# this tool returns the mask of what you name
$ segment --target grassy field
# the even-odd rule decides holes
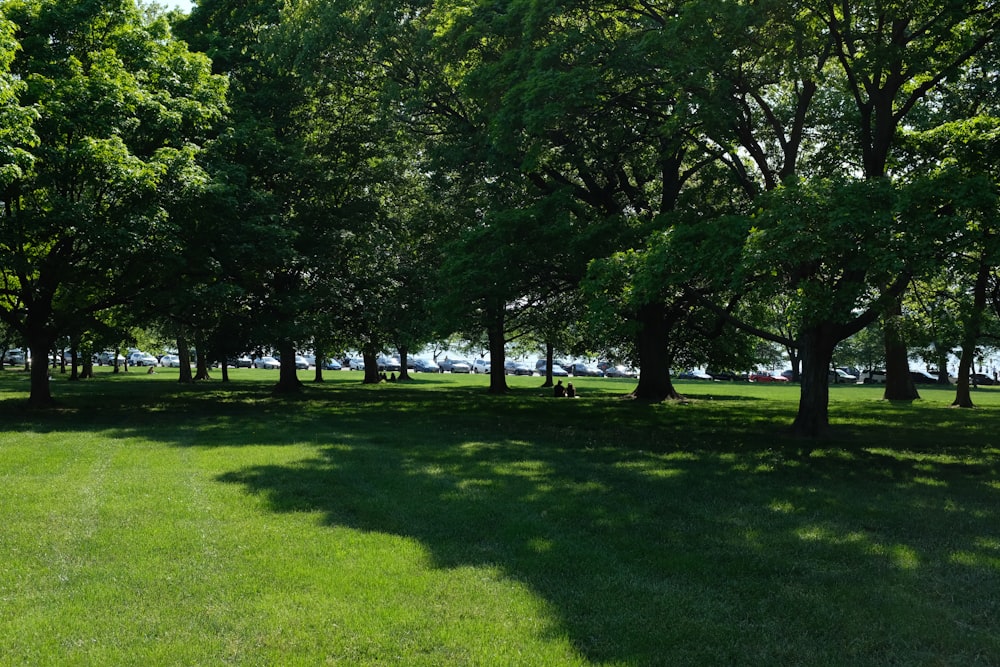
[[[510,378],[511,396],[488,397],[485,376],[418,375],[413,383],[362,387],[358,373],[328,373],[324,385],[309,384],[300,398],[272,398],[273,371],[234,370],[232,382],[179,386],[176,371],[112,376],[72,384],[57,374],[51,382],[61,408],[43,414],[22,411],[28,381],[20,371],[0,372],[0,665],[998,665],[1000,656],[1000,390],[976,390],[977,410],[949,409],[952,391],[926,388],[914,404],[888,404],[874,386],[831,387],[831,437],[804,445],[785,434],[796,409],[797,388],[678,382],[690,401],[650,406],[619,399],[634,381],[579,379],[580,399],[555,400],[536,378]]]

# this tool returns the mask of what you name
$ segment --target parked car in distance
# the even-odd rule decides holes
[[[131,366],[155,366],[158,364],[158,360],[150,354],[139,351],[132,351],[128,357],[128,364]]]
[[[925,371],[919,370],[911,370],[910,373],[912,379],[915,384],[934,384],[938,383],[938,378]]]
[[[305,370],[309,368],[310,364],[309,360],[305,357],[301,355],[295,355],[295,363],[296,369]]]
[[[677,379],[690,380],[713,380],[713,377],[707,373],[698,369],[689,369],[679,374]]]
[[[432,360],[421,358],[413,358],[413,370],[416,372],[439,372],[439,366]]]
[[[879,383],[886,383],[886,372],[882,369],[870,369],[862,373],[862,380],[864,384]]]
[[[379,372],[398,372],[402,369],[398,358],[383,355],[377,358],[377,364]]]
[[[768,383],[788,383],[788,378],[783,376],[764,372],[756,372],[749,375],[749,382]]]
[[[280,361],[272,356],[265,356],[254,360],[253,368],[275,370],[280,368]]]
[[[636,378],[637,374],[635,370],[622,365],[610,366],[604,370],[604,376],[610,378]]]
[[[536,359],[535,370],[541,374],[544,374],[544,370],[546,366],[546,358]],[[565,361],[557,359],[553,359],[553,368],[562,368],[564,371],[570,364]]]
[[[348,366],[350,370],[365,370],[365,363],[363,357],[353,357],[348,361]]]
[[[324,359],[322,363],[323,370],[337,371],[342,370],[343,366],[337,359],[330,358],[332,359]]]
[[[581,377],[604,377],[604,372],[595,365],[589,365],[581,362],[577,362],[569,365],[568,367],[564,367],[568,372],[574,376]]]
[[[25,363],[24,352],[19,348],[14,348],[7,351],[3,358],[4,363],[17,365]]]
[[[533,368],[527,363],[522,361],[506,360],[505,363],[505,374],[519,376],[517,375],[526,376],[531,376],[534,372]]]
[[[438,362],[439,371],[442,373],[446,372],[459,373],[471,373],[471,364],[467,361],[463,359],[451,359],[447,357],[442,361]]]
[[[552,372],[552,377],[568,377],[568,373],[560,364],[553,363]],[[543,376],[547,375],[547,368],[544,360],[541,360],[540,365],[536,364],[536,371]]]
[[[993,377],[987,374],[983,373],[972,373],[970,376],[970,382],[979,385],[990,386],[996,384],[996,382]]]
[[[164,354],[159,361],[159,365],[163,367],[169,367],[171,368],[176,367],[180,368],[180,359],[178,355],[174,354]]]
[[[837,368],[829,371],[828,374],[828,382],[836,384],[842,383],[857,384],[857,377],[848,373],[842,369]]]
[[[481,359],[474,359],[472,366],[472,372],[477,374],[480,373],[484,373],[489,374],[491,370],[491,364],[489,360]]]
[[[713,379],[719,381],[730,381],[747,380],[747,376],[744,374],[742,375],[735,372],[724,370],[716,370],[708,367],[705,372]]]

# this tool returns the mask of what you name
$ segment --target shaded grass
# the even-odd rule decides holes
[[[345,371],[291,399],[272,399],[266,372],[245,370],[232,383],[182,387],[168,370],[153,376],[110,377],[53,387],[62,407],[51,415],[21,412],[25,387],[14,372],[0,376],[0,502],[0,550],[9,555],[0,567],[0,662],[7,664],[623,664],[956,664],[1000,663],[997,598],[1000,551],[997,421],[1000,392],[977,391],[978,411],[951,410],[948,390],[924,390],[915,404],[885,404],[877,387],[831,387],[831,435],[801,455],[801,444],[784,435],[796,408],[796,388],[679,382],[690,401],[652,406],[619,399],[631,382],[580,378],[581,399],[555,401],[535,378],[510,378],[511,396],[487,396],[484,377],[416,376],[414,383],[366,387]]]

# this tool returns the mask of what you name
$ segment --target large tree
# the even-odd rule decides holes
[[[165,19],[147,20],[132,1],[63,3],[52,0],[11,0],[1,5],[2,13],[17,25],[16,36],[21,48],[10,68],[26,85],[20,101],[39,111],[34,126],[38,144],[20,146],[32,152],[33,165],[4,183],[0,243],[3,295],[0,316],[19,332],[37,356],[43,357],[60,335],[77,332],[80,322],[98,311],[133,300],[142,289],[165,278],[157,269],[156,254],[159,244],[173,232],[166,210],[169,199],[186,196],[189,183],[199,172],[196,162],[199,148],[212,124],[219,118],[224,101],[225,81],[211,75],[209,61],[175,40]],[[31,378],[30,405],[45,406],[52,402],[45,364],[34,363]]]
[[[976,55],[995,40],[1000,23],[1000,13],[992,2],[975,1],[912,0],[902,3],[865,2],[839,3],[806,1],[803,5],[821,21],[831,40],[837,65],[834,78],[847,103],[840,125],[849,152],[841,156],[845,166],[860,170],[866,179],[877,180],[894,174],[893,158],[898,154],[900,129],[920,113],[920,106],[935,89],[950,78],[955,78]],[[919,397],[908,371],[907,349],[896,320],[897,307],[888,311],[886,323],[886,361],[887,378],[884,398],[906,400]]]

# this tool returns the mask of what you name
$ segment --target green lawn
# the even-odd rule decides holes
[[[22,411],[28,381],[20,371],[0,372],[0,665],[997,665],[1000,657],[1000,390],[976,390],[977,411],[952,410],[950,389],[922,389],[923,401],[903,405],[882,403],[878,387],[831,387],[831,437],[805,444],[785,434],[796,409],[797,387],[680,382],[690,401],[652,406],[619,399],[634,381],[579,379],[580,399],[551,399],[538,378],[510,378],[511,396],[489,397],[484,376],[417,375],[414,383],[362,387],[358,372],[328,373],[324,385],[308,383],[301,398],[271,398],[275,371],[233,370],[233,382],[181,387],[175,370],[116,377],[105,372],[93,381],[70,383],[57,373],[52,383],[60,408],[48,414]]]

